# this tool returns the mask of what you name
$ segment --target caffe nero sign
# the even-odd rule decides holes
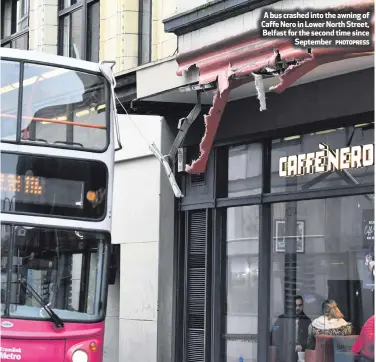
[[[320,149],[316,152],[306,153],[295,155],[281,157],[279,161],[279,175],[282,177],[302,176],[312,174],[339,171],[343,171],[349,169],[353,169],[372,166],[374,165],[374,144],[368,144],[342,148],[338,149],[333,149],[328,145],[324,143],[320,143],[318,147]]]

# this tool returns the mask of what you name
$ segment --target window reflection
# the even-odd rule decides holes
[[[139,64],[145,64],[151,61],[151,41],[152,41],[151,37],[152,11],[151,7],[152,0],[140,0],[140,7],[142,7],[142,12],[139,20],[141,23],[141,29],[139,37],[139,42],[138,46],[140,50],[139,53]]]
[[[28,44],[29,40],[29,36],[27,32],[26,34],[20,36],[11,41],[11,47],[14,48],[22,50],[27,50],[29,49]]]
[[[87,60],[94,62],[99,62],[99,41],[100,33],[99,35],[100,29],[100,2],[96,2],[88,7],[88,18],[87,41]]]
[[[1,27],[1,38],[3,39],[9,37],[18,33],[26,31],[29,24],[29,0],[2,0]],[[9,41],[6,45],[2,43],[2,48],[3,46],[21,49],[28,49],[28,44],[25,43],[28,38],[27,34],[25,34],[20,37],[16,38],[16,40]]]
[[[57,68],[32,64],[25,64],[24,69],[22,121],[21,140],[30,141],[47,144],[64,145],[80,148],[104,149],[107,143],[105,103],[106,99],[105,90],[105,80],[101,77],[81,72],[72,71],[62,68]],[[69,95],[65,90],[69,83]]]
[[[42,319],[49,318],[42,308],[42,302],[49,305],[60,317],[66,320],[98,320],[102,299],[101,275],[106,262],[103,258],[105,245],[104,244],[105,236],[98,234],[32,227],[15,226],[11,237],[11,226],[2,224],[2,257],[1,261],[2,283],[2,315],[36,319]],[[9,251],[12,244],[13,256],[9,259]],[[31,287],[36,292],[31,294]],[[10,269],[12,274],[7,274]]]
[[[237,197],[253,195],[261,193],[262,177],[261,179],[262,165],[262,148],[261,144],[246,144],[248,145],[233,146],[229,148],[228,171],[228,197]]]
[[[29,0],[18,0],[17,3],[17,32],[21,31],[26,29],[29,24]]]
[[[227,209],[227,301],[226,324],[226,336],[227,362],[238,362],[241,355],[244,361],[248,362],[257,360],[257,329],[259,260],[258,256],[259,244],[259,205],[254,205]]]
[[[1,15],[1,38],[5,38],[11,35],[12,33],[12,1],[10,0],[5,0],[4,3],[3,11]]]
[[[1,47],[8,48],[13,48],[23,50],[28,50],[29,48],[29,35],[27,31],[26,33],[22,33],[22,35],[20,35],[9,40],[5,43],[2,44]]]
[[[69,57],[70,53],[69,55],[70,48],[69,45],[70,25],[70,16],[66,16],[61,20],[63,29],[62,34],[62,55],[65,56]]]
[[[77,2],[77,0],[59,0],[60,9],[62,9],[70,7],[72,5],[76,4]]]
[[[70,14],[60,18],[60,27],[62,28],[61,37],[60,53],[65,56],[81,59],[85,59],[85,54],[83,54],[81,46],[82,34],[82,8],[77,10],[76,10]]]
[[[374,261],[374,213],[373,198],[368,195],[273,204],[272,210],[273,230],[271,261],[272,265],[271,283],[270,316],[269,324],[272,337],[280,329],[284,330],[281,344],[275,343],[276,338],[272,339],[272,345],[268,352],[279,362],[297,361],[295,351],[287,346],[296,346],[296,340],[301,332],[295,330],[295,306],[293,296],[302,295],[304,302],[304,312],[313,321],[323,315],[322,304],[328,298],[336,302],[346,322],[351,322],[353,335],[357,335],[368,318],[374,314],[374,273],[367,260]],[[324,343],[329,343],[328,352],[333,356],[333,345],[337,342],[330,338]],[[277,324],[277,318],[283,315],[286,322]],[[283,228],[278,227],[283,220]],[[315,350],[307,353],[320,353]],[[347,356],[352,357],[349,350]]]

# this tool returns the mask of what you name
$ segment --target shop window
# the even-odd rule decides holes
[[[1,47],[14,48],[25,50],[28,50],[28,37],[29,15],[29,0],[6,0],[1,2]]]
[[[254,205],[227,209],[227,223],[226,227],[227,233],[226,243],[227,273],[226,334],[225,333],[227,361],[239,361],[240,357],[243,357],[244,361],[257,361],[257,336],[258,314],[259,262],[258,254],[259,252],[259,205]]]
[[[262,183],[262,144],[249,144],[247,145],[233,146],[229,148],[228,169],[228,197],[237,197],[254,195],[261,193]]]
[[[374,137],[374,123],[362,123],[354,126],[323,131],[273,140],[271,158],[271,192],[288,192],[305,191],[326,188],[335,188],[360,184],[368,185],[373,183],[374,173],[374,153],[373,149]],[[327,153],[331,151],[335,154],[325,161],[318,152]],[[325,166],[329,163],[329,167]]]
[[[357,196],[278,203],[272,205],[272,217],[270,305],[270,318],[269,323],[271,339],[269,354],[276,356],[276,362],[288,362],[296,359],[295,348],[298,344],[305,348],[305,353],[320,354],[321,338],[308,338],[308,324],[301,322],[296,330],[296,302],[294,296],[302,296],[304,304],[304,312],[311,321],[322,316],[322,304],[327,298],[335,301],[343,315],[343,320],[338,320],[338,324],[351,323],[351,331],[346,331],[353,336],[344,339],[331,337],[327,339],[326,360],[337,361],[336,353],[343,353],[345,360],[352,360],[351,348],[367,319],[374,315],[374,204],[373,195]]]
[[[97,62],[99,59],[99,48],[100,10],[99,1],[87,0],[61,0],[59,7],[59,42],[58,47],[60,55]]]

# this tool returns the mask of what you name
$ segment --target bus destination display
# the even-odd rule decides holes
[[[1,191],[8,192],[12,192],[16,193],[21,192],[21,182],[22,180],[22,191],[26,194],[42,195],[43,192],[42,187],[39,183],[39,178],[34,176],[23,176],[12,174],[1,173],[0,179],[1,181]]]
[[[73,208],[83,208],[84,182],[78,181],[42,177],[27,175],[19,175],[11,173],[1,173],[0,179],[1,183],[1,200],[12,202],[13,200],[17,202],[39,204],[54,206],[63,206]]]

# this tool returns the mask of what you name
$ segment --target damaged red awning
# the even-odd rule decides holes
[[[278,72],[280,82],[275,86],[268,89],[278,93],[282,92],[303,76],[319,66],[324,64],[355,57],[373,54],[374,48],[373,41],[369,48],[362,47],[354,48],[314,48],[311,52],[293,47],[291,40],[281,39],[274,40],[261,38],[258,34],[252,31],[213,44],[190,52],[177,54],[178,67],[177,75],[181,76],[183,72],[193,67],[197,67],[199,71],[199,83],[203,85],[217,81],[218,88],[214,95],[213,104],[209,111],[209,114],[204,116],[205,124],[205,132],[200,145],[200,157],[185,168],[188,173],[204,173],[216,133],[224,111],[231,90],[244,84],[256,80],[256,87],[262,76],[262,70],[269,69],[276,69],[276,65],[279,61],[298,60],[287,65],[283,70]],[[361,0],[339,7],[332,10],[365,11],[370,11],[373,16],[374,0]],[[374,19],[372,19],[372,26],[371,33],[373,34]],[[260,103],[263,102],[259,94]],[[264,109],[261,104],[260,110]]]

